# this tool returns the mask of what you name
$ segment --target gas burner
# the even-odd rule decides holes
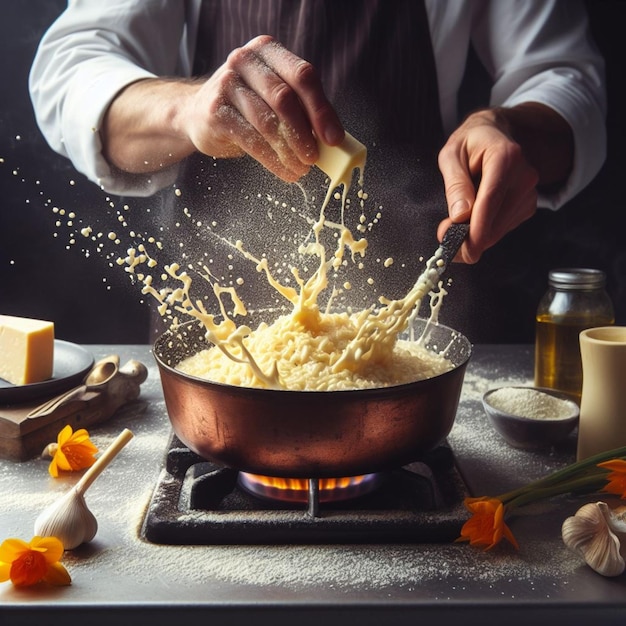
[[[378,488],[382,481],[382,474],[369,474],[347,477],[314,479],[273,477],[241,472],[238,476],[238,486],[253,495],[266,499],[292,503],[307,503],[311,514],[316,516],[319,512],[319,505],[323,503],[336,502],[353,499],[365,495]]]
[[[250,494],[267,500],[285,503],[308,503],[308,514],[315,517],[319,516],[320,504],[351,500],[367,494],[376,489],[382,482],[382,474],[368,474],[356,476],[336,478],[302,478],[304,479],[275,477],[239,472],[238,477],[238,485]]]
[[[453,453],[446,444],[440,446],[418,461],[386,472],[340,480],[348,483],[348,491],[335,498],[326,497],[324,479],[284,480],[294,487],[288,497],[274,498],[266,491],[260,495],[254,491],[259,485],[251,485],[250,475],[209,462],[192,452],[172,434],[166,455],[165,466],[158,480],[142,526],[141,535],[152,543],[184,545],[243,544],[274,544],[423,542],[450,541],[457,538],[467,515],[462,500],[470,495],[454,461]]]

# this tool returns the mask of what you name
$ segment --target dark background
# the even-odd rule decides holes
[[[149,307],[118,268],[111,269],[102,254],[86,256],[80,244],[67,246],[67,228],[56,228],[54,206],[70,211],[106,211],[108,196],[74,170],[70,163],[50,150],[35,124],[28,94],[27,76],[35,50],[43,32],[66,5],[62,0],[3,0],[0,6],[0,70],[3,84],[0,93],[0,268],[0,313],[55,320],[57,338],[80,343],[140,343],[149,341]],[[531,343],[534,338],[534,311],[545,288],[549,269],[566,266],[595,267],[607,272],[608,290],[616,308],[616,323],[626,325],[626,247],[624,243],[626,220],[626,201],[621,189],[626,173],[623,144],[625,100],[623,86],[624,37],[623,26],[626,22],[626,3],[619,0],[595,0],[587,3],[594,36],[606,60],[609,101],[608,121],[609,141],[607,162],[597,178],[579,196],[558,212],[540,211],[519,233],[530,249],[520,291],[524,297],[514,304],[518,321],[506,340]],[[480,72],[470,65],[464,102],[478,103],[482,84]]]

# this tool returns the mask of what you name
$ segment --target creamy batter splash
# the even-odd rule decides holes
[[[398,301],[380,298],[379,304],[354,313],[332,311],[333,293],[324,309],[320,309],[320,297],[329,287],[328,272],[340,270],[347,254],[353,264],[366,255],[367,245],[365,237],[355,237],[345,224],[344,213],[348,183],[343,179],[344,191],[341,197],[341,222],[328,221],[325,214],[331,195],[329,188],[316,221],[311,228],[312,237],[298,249],[301,256],[317,258],[317,269],[308,279],[302,278],[297,267],[290,267],[296,288],[277,280],[270,269],[267,257],[259,259],[246,250],[242,241],[236,241],[234,246],[239,253],[253,263],[280,297],[289,304],[290,311],[270,324],[263,323],[253,330],[245,325],[236,325],[234,318],[248,313],[234,288],[222,288],[208,268],[204,267],[201,277],[211,284],[220,309],[219,319],[191,297],[192,278],[177,264],[166,266],[166,272],[181,284],[179,288],[156,291],[148,278],[144,278],[143,291],[158,299],[161,314],[176,312],[185,317],[195,318],[204,326],[206,338],[213,346],[181,362],[177,367],[186,373],[218,382],[255,387],[319,390],[380,387],[427,378],[449,370],[452,364],[443,357],[427,350],[421,341],[398,341],[399,335],[407,330],[424,297],[431,296],[431,317],[436,318],[445,290],[438,280],[436,256],[429,260],[426,269],[406,296]],[[329,258],[320,235],[325,228],[336,232],[336,247]],[[131,272],[148,258],[130,249],[124,261]],[[228,312],[224,297],[234,306],[232,314]],[[360,188],[358,195],[362,203],[367,196]],[[390,258],[385,261],[386,267],[393,262]],[[338,181],[331,177],[330,186]]]

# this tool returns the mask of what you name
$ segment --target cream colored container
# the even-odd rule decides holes
[[[580,333],[580,343],[583,374],[583,379],[579,426],[577,459],[580,460],[604,451],[626,445],[626,326],[604,326],[585,330]]]

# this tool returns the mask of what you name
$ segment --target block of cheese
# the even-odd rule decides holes
[[[363,185],[363,173],[366,161],[367,151],[365,146],[346,131],[343,142],[337,146],[330,146],[320,141],[318,143],[319,156],[315,165],[330,177],[329,194],[339,185],[344,185],[344,195],[351,182],[354,169],[359,169],[359,182]]]
[[[52,377],[54,353],[54,322],[6,315],[0,315],[0,378],[16,385],[20,385],[41,382]]]

